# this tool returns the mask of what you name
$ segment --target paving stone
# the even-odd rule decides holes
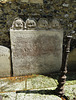
[[[22,78],[18,77],[10,77],[6,78],[1,78],[0,81],[0,92],[8,92],[9,91],[10,92],[20,90],[24,90],[25,88],[25,84],[26,80],[25,82],[25,77]]]
[[[9,92],[5,93],[0,93],[1,97],[2,95],[2,100],[16,100],[16,93],[14,92]]]
[[[46,95],[34,94],[30,94],[20,93],[16,94],[15,92],[10,92],[6,93],[0,93],[1,97],[2,95],[2,100],[61,100],[61,98],[57,97],[59,96],[51,95]]]
[[[47,77],[47,76],[40,75],[34,78],[28,78],[27,81],[27,89],[47,89],[48,88],[55,89],[56,88],[58,83],[57,82],[55,79]],[[54,87],[55,88],[53,88],[53,87]]]
[[[23,93],[21,90],[21,93],[17,92],[19,93],[11,92],[6,92],[4,91],[0,92],[0,97],[2,97],[2,100],[62,100],[60,98],[56,96],[51,94],[52,95],[47,94],[46,96],[45,90],[51,90],[52,89],[52,86],[54,86],[55,86],[57,85],[53,85],[53,82],[54,84],[53,79],[51,80],[52,79],[46,76],[41,75],[39,76],[32,78],[36,80],[33,81],[33,84],[35,84],[35,82],[39,84],[38,81],[38,79],[40,83],[40,79],[41,81],[43,77],[44,84],[45,82],[48,87],[50,83],[51,85],[50,87],[44,88],[40,87],[38,88],[40,89],[33,89],[30,91],[31,90],[25,91],[27,90],[24,91],[23,89]],[[76,73],[68,73],[70,74],[66,75],[70,77],[70,79],[67,80],[64,88],[65,92],[65,95],[70,99],[68,100],[73,100],[74,99],[75,100],[76,98],[76,80],[75,79]],[[20,86],[19,82],[20,84],[20,81],[22,79],[23,82],[24,78],[23,78],[20,79],[20,77],[15,79],[14,77],[10,78],[11,79],[7,78],[10,80],[10,85],[12,82],[17,83],[19,84],[18,86],[17,84],[15,85],[19,87],[16,89],[20,88]],[[3,82],[3,87],[5,82],[6,85],[6,81],[8,80],[5,80],[4,84]],[[3,79],[2,77],[0,80],[0,83]],[[48,81],[51,81],[52,82],[52,85],[50,82]],[[10,86],[13,87],[13,84]],[[44,87],[45,87],[45,83],[44,85],[43,83]],[[56,88],[53,87],[54,90]],[[22,85],[23,87],[23,84],[21,84]],[[46,79],[46,83],[45,81]],[[1,87],[1,83],[0,85]],[[14,88],[16,88],[15,86]],[[57,75],[56,76],[57,78]],[[71,77],[70,76],[71,74]],[[30,77],[29,78],[30,80]],[[30,85],[29,86],[30,88]],[[40,92],[41,91],[43,92]]]
[[[69,99],[70,100],[76,100],[76,84],[72,84],[74,85],[69,85],[65,86],[64,91],[65,89],[65,94]],[[70,80],[69,84],[71,82]]]
[[[34,94],[18,94],[17,96],[17,100],[22,100],[20,99],[25,100],[60,100],[62,99],[54,95],[46,95]]]

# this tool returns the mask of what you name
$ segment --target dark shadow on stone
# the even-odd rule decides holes
[[[76,80],[76,71],[72,71],[70,72],[69,72],[66,74],[67,78],[67,82],[68,80],[71,81],[72,80]],[[48,76],[50,78],[57,79],[57,81],[60,75],[60,73],[52,73],[49,75],[50,74],[44,76]]]
[[[42,94],[43,96],[43,94],[47,95],[51,95],[56,93],[55,92],[54,90],[25,90],[27,91],[23,90],[25,91],[16,91],[16,93],[22,93],[31,94],[29,93],[38,94]]]
[[[67,81],[70,80],[68,81],[75,80],[76,80],[76,72],[68,72],[67,75]]]
[[[58,95],[56,90],[28,90],[24,91],[16,91],[16,93],[22,93],[31,94],[29,93],[35,94],[48,95],[55,95],[60,97],[61,98],[63,99],[61,100],[69,100],[69,98],[64,95],[65,96],[61,97]]]

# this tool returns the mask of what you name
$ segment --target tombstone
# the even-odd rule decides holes
[[[26,75],[35,74],[50,74],[52,72],[58,72],[60,70],[62,61],[62,52],[63,36],[63,31],[60,27],[60,30],[59,27],[55,29],[55,27],[51,29],[51,27],[49,30],[49,26],[48,19],[41,18],[38,22],[34,22],[36,21],[32,19],[27,19],[24,26],[23,27],[24,30],[20,29],[20,30],[15,29],[15,30],[11,28],[10,31],[11,48],[12,52],[12,56],[13,72],[14,76]],[[56,25],[57,24],[53,22],[50,22],[50,26],[51,25],[55,24],[55,26],[56,26],[60,25],[57,23],[59,25]]]
[[[9,48],[2,46],[0,46],[0,77],[5,77],[10,76],[10,71],[11,67],[10,60],[10,52]]]

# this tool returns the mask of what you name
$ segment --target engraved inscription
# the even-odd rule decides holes
[[[12,57],[13,68],[14,76],[22,75],[37,74],[46,74],[52,72],[59,71],[61,66],[62,56],[62,45],[63,35],[63,31],[61,30],[62,31],[56,30],[22,30],[18,31],[17,29],[17,31],[11,30],[10,34],[11,40]]]

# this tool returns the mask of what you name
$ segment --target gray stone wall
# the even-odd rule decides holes
[[[74,0],[51,0],[53,1],[47,0],[43,0],[43,2],[44,3],[39,3],[42,2],[42,0],[38,0],[38,2],[32,2],[35,0],[30,0],[30,2],[28,2],[28,0],[26,0],[27,2],[25,2],[22,0],[23,1],[23,2],[21,2],[21,0],[18,1],[19,0],[14,1],[16,0],[8,0],[8,1],[10,1],[5,3],[7,0],[1,0],[1,1],[5,1],[0,3],[0,45],[4,45],[8,47],[10,47],[9,32],[9,30],[11,26],[14,19],[15,18],[19,16],[20,17],[24,20],[27,19],[28,16],[31,16],[36,18],[37,21],[40,17],[44,18],[47,17],[49,21],[50,20],[54,18],[57,18],[60,22],[64,30],[64,34],[66,34],[73,33],[71,34],[75,37],[74,33],[76,32],[76,1]]]

